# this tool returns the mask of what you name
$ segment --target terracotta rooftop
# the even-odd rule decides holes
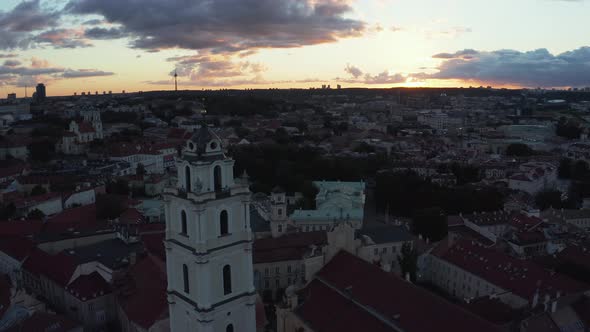
[[[74,258],[62,253],[54,255],[51,255],[39,249],[35,248],[23,264],[23,269],[35,275],[42,275],[55,282],[64,288],[69,282],[77,266]]]
[[[385,272],[378,267],[348,253],[341,251],[319,271],[315,279],[305,288],[300,293],[303,298],[303,303],[296,311],[297,315],[315,331],[331,332],[376,331],[374,332],[389,331],[424,332],[424,331],[487,332],[498,331],[493,325],[455,305],[395,276]]]
[[[148,255],[130,269],[128,287],[120,296],[121,307],[129,320],[148,330],[158,321],[168,317],[167,286],[167,282],[165,266],[155,258]]]
[[[529,301],[533,298],[534,293],[539,289],[540,294],[549,294],[553,299],[559,291],[562,296],[569,293],[579,293],[590,289],[590,287],[560,274],[547,271],[530,261],[517,259],[498,251],[486,248],[472,241],[466,240],[458,240],[454,245],[444,252],[436,252],[435,255],[448,262],[482,278],[495,285],[509,291]]]

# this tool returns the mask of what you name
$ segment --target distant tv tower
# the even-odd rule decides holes
[[[174,75],[175,81],[175,92],[177,92],[177,75],[178,77],[176,70],[175,71]]]

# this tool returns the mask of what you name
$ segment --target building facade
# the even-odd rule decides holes
[[[167,258],[168,292],[171,331],[176,332],[186,331],[231,332],[237,331],[254,332],[256,328],[255,317],[256,294],[253,281],[252,248],[252,235],[249,222],[249,201],[250,193],[246,184],[234,182],[233,171],[234,161],[224,155],[220,139],[204,126],[187,141],[181,158],[177,158],[178,186],[165,190],[166,237],[165,242]]]

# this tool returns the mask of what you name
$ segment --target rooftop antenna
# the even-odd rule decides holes
[[[177,92],[177,75],[178,77],[176,69],[174,74],[175,82],[175,92]]]

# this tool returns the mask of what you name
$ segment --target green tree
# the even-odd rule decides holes
[[[31,191],[31,196],[35,196],[42,195],[47,193],[47,190],[43,187],[39,185],[34,186]]]
[[[422,209],[415,212],[412,222],[412,230],[414,234],[422,236],[432,241],[439,241],[447,235],[447,218],[445,213],[440,207],[432,207],[430,208]]]
[[[55,146],[53,142],[48,139],[39,140],[31,143],[28,147],[30,154],[31,159],[35,161],[45,162],[50,161],[52,157],[55,150]]]
[[[142,176],[146,174],[145,166],[141,163],[138,163],[136,169],[136,174]]]
[[[515,156],[520,157],[533,155],[535,153],[534,152],[528,145],[520,143],[515,143],[508,145],[508,146],[506,150],[506,155],[511,156]]]
[[[543,210],[547,209],[551,207],[558,209],[565,207],[565,203],[562,199],[562,193],[558,190],[545,190],[538,193],[535,197],[535,203],[539,209]]]
[[[113,195],[108,194],[97,196],[96,201],[96,205],[97,217],[101,219],[113,219],[119,217],[127,208],[126,203],[124,197],[117,195]]]
[[[39,220],[44,218],[45,216],[45,215],[42,211],[38,209],[34,209],[28,213],[27,218],[32,219],[37,219]]]
[[[14,217],[16,210],[15,204],[12,202],[2,206],[0,209],[0,220],[5,220]]]
[[[407,242],[402,245],[400,253],[397,258],[399,263],[402,274],[404,278],[409,274],[411,282],[416,282],[417,268],[417,262],[418,256],[416,251],[412,246],[411,242]]]
[[[561,158],[558,170],[558,174],[559,178],[566,179],[570,179],[572,176],[572,159],[568,158]]]

